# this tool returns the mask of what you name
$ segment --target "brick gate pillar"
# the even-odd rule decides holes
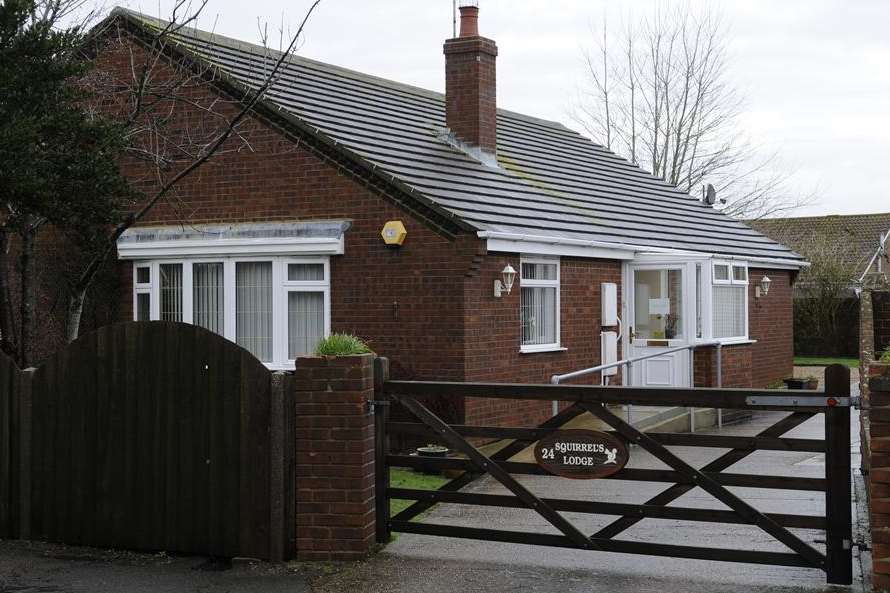
[[[375,541],[374,458],[374,415],[369,412],[368,402],[373,400],[374,390],[373,355],[337,357],[305,357],[297,359],[295,380],[296,400],[295,444],[296,484],[296,559],[318,561],[359,559],[368,555]]]
[[[869,367],[869,396],[870,402],[868,433],[866,437],[870,441],[869,454],[869,509],[873,548],[873,583],[875,591],[890,590],[890,365],[873,363]]]

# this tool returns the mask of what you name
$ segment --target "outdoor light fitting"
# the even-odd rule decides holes
[[[768,276],[764,276],[761,280],[759,286],[755,286],[755,297],[758,298],[767,296],[772,281]]]
[[[499,298],[503,295],[503,291],[510,295],[517,271],[509,264],[507,264],[501,273],[502,275],[502,279],[494,279],[494,297]]]

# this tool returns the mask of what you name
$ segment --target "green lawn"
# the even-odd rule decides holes
[[[859,368],[859,359],[855,358],[833,357],[817,357],[805,356],[797,357],[794,357],[794,366],[827,366],[833,364],[841,364],[853,368]]]
[[[431,490],[437,489],[450,480],[439,475],[428,475],[413,471],[409,469],[397,468],[390,469],[390,483],[391,487]],[[390,512],[392,516],[411,505],[416,501],[408,500],[400,500],[392,499],[390,502]]]

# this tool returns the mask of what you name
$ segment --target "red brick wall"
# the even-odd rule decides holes
[[[368,412],[367,403],[374,398],[373,356],[366,355],[341,357],[312,357],[297,359],[294,385],[296,392],[295,458],[296,462],[296,555],[298,559],[315,561],[354,560],[365,556],[371,551],[375,537],[375,496],[374,415]]]
[[[874,559],[872,581],[874,591],[885,591],[890,589],[890,542],[890,365],[872,364],[868,367],[869,395],[869,423],[863,424],[862,439],[865,446],[864,450],[868,452],[867,475],[869,493],[868,500],[871,534],[873,545],[872,555]]]
[[[601,283],[612,282],[619,285],[619,304],[620,308],[621,265],[620,261],[563,257],[560,261],[560,338],[564,351],[520,354],[521,335],[520,318],[520,282],[518,275],[511,294],[493,298],[493,281],[508,262],[519,271],[520,254],[491,254],[482,261],[478,273],[467,281],[465,322],[466,380],[525,383],[548,383],[551,376],[597,365],[601,357],[600,333]],[[475,399],[466,402],[466,421],[484,423],[498,421],[513,425],[533,425],[546,419],[551,413],[551,402],[527,403],[520,407],[513,400],[489,400]],[[599,384],[599,375],[592,375],[579,382]],[[612,384],[620,384],[620,376],[615,376]]]
[[[749,334],[751,339],[757,341],[752,347],[752,387],[764,387],[793,374],[793,321],[792,272],[784,270],[749,268]],[[757,300],[754,296],[756,288],[765,274],[772,280],[768,295]]]
[[[872,293],[874,341],[875,354],[877,358],[888,347],[890,347],[890,292],[884,291],[876,291]]]
[[[256,118],[247,119],[240,131],[250,142],[251,150],[228,151],[218,155],[177,186],[176,198],[161,202],[140,224],[145,225],[168,225],[237,222],[346,219],[353,225],[346,233],[345,255],[331,257],[331,318],[333,331],[353,333],[366,339],[378,354],[391,358],[394,378],[460,380],[463,374],[463,279],[481,248],[481,241],[467,233],[449,240],[351,176],[286,138]],[[407,228],[407,240],[401,249],[387,248],[379,235],[384,222],[399,218]],[[132,265],[123,262],[120,274],[122,285],[119,306],[122,319],[132,319]],[[152,170],[141,161],[131,160],[123,163],[129,176],[147,192],[153,191]],[[129,68],[129,53],[109,50],[100,59],[101,69],[114,72]],[[183,108],[172,127],[184,126],[198,116]],[[192,89],[193,101],[204,101],[213,91],[206,86]],[[222,109],[235,110],[227,103]]]
[[[729,345],[721,347],[721,364],[722,388],[743,388],[752,386],[752,361],[755,345],[747,344]],[[694,352],[694,377],[695,387],[717,387],[716,348],[703,348]]]

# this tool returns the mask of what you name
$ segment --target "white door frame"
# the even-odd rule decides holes
[[[622,316],[625,320],[622,341],[622,351],[626,359],[634,356],[634,347],[631,342],[631,328],[635,327],[633,304],[635,299],[634,290],[634,271],[641,270],[681,269],[683,273],[683,338],[672,340],[671,347],[694,343],[696,339],[696,268],[699,258],[662,258],[639,258],[629,262],[624,262],[622,266],[622,279],[624,286],[622,304]],[[671,355],[675,361],[673,386],[689,386],[689,357],[692,351],[680,352],[681,356]],[[625,371],[622,375],[623,385],[633,385],[631,374]]]

